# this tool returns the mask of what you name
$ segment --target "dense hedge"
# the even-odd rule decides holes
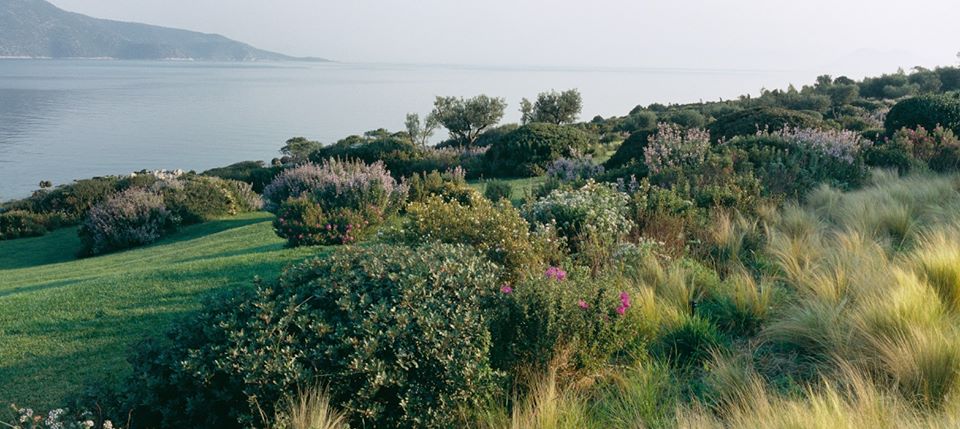
[[[272,417],[274,404],[299,386],[318,384],[329,386],[332,401],[346,411],[355,427],[410,427],[443,428],[455,426],[467,408],[483,404],[499,390],[498,377],[489,364],[490,336],[481,306],[499,290],[497,268],[464,246],[439,245],[411,248],[378,245],[368,248],[352,248],[306,261],[287,270],[275,284],[262,284],[254,296],[248,293],[208,306],[199,316],[172,330],[173,346],[165,348],[158,342],[145,345],[134,361],[132,389],[138,406],[138,421],[148,426],[176,427],[193,426],[237,428],[257,423],[261,411]]]
[[[522,126],[494,143],[486,153],[487,170],[491,176],[502,177],[519,177],[543,174],[550,162],[563,157],[571,157],[577,153],[584,153],[590,145],[590,136],[574,127],[540,123],[535,123]]]
[[[729,139],[736,136],[754,135],[759,131],[777,131],[787,128],[817,128],[820,124],[820,120],[814,116],[796,111],[779,108],[762,107],[733,112],[719,117],[708,127],[713,140]]]
[[[884,123],[888,136],[904,128],[913,129],[922,127],[928,130],[933,130],[939,125],[951,130],[956,134],[960,134],[960,97],[941,95],[939,96],[923,96],[911,98],[898,102],[887,115]]]

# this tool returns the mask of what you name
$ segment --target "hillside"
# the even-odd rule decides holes
[[[273,234],[267,213],[256,213],[190,227],[154,246],[99,258],[76,260],[75,255],[80,245],[75,228],[63,229],[41,238],[0,242],[0,330],[0,403],[25,403],[54,406],[69,393],[80,391],[85,384],[111,374],[125,374],[127,353],[142,338],[162,332],[167,324],[198,308],[202,297],[211,292],[236,287],[251,287],[254,276],[275,276],[283,266],[317,253],[317,248],[285,249],[282,241]]]
[[[0,0],[0,57],[61,58],[107,58],[144,60],[175,59],[207,60],[212,61],[305,60],[263,50],[217,35],[142,24],[99,19],[63,10],[44,0]]]

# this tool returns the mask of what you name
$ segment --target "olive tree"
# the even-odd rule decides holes
[[[435,115],[429,114],[421,121],[420,115],[415,113],[410,113],[406,115],[405,126],[411,140],[422,147],[426,146],[435,129],[439,125]]]
[[[582,109],[582,96],[576,88],[561,92],[553,91],[538,94],[537,101],[533,102],[525,98],[521,102],[521,106],[522,120],[524,124],[537,122],[550,123],[558,125],[562,124],[575,122]]]
[[[482,95],[468,99],[453,97],[437,97],[431,114],[439,124],[445,127],[449,132],[451,137],[464,146],[472,146],[480,134],[486,129],[497,124],[502,118],[507,105],[504,99]]]

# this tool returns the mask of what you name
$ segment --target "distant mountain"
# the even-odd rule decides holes
[[[142,24],[99,19],[63,10],[44,0],[0,0],[0,57],[63,58],[106,58],[148,60],[169,59],[221,61],[254,61],[263,60],[286,61],[327,61],[319,58],[298,58],[258,49],[222,36]]]

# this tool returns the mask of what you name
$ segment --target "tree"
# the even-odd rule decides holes
[[[435,120],[449,131],[451,137],[464,146],[472,146],[480,134],[489,127],[497,124],[502,118],[507,105],[504,99],[481,95],[468,99],[453,97],[437,97],[431,114]]]
[[[539,94],[535,103],[531,102],[525,98],[521,101],[521,106],[522,120],[524,124],[537,122],[550,123],[558,125],[566,123],[571,123],[575,122],[582,109],[582,99],[581,95],[577,89],[571,89],[559,93],[555,91],[545,92]]]
[[[311,153],[321,148],[322,144],[319,142],[309,140],[303,137],[295,137],[286,141],[286,144],[280,149],[280,153],[291,158],[296,162],[304,161],[308,159]]]
[[[422,147],[426,147],[428,142],[434,131],[439,124],[434,114],[427,114],[422,123],[419,114],[413,113],[407,114],[405,123],[406,129],[412,141]]]

